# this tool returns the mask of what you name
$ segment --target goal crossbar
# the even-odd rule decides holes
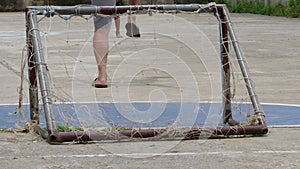
[[[82,15],[101,14],[108,15],[130,13],[132,12],[139,13],[150,10],[155,10],[165,12],[170,11],[174,11],[197,12],[211,12],[216,8],[222,8],[225,6],[222,4],[218,4],[213,5],[209,4],[208,5],[204,4],[190,4],[188,5],[139,5],[131,6],[133,5],[127,6],[100,6],[88,5],[66,6],[30,6],[26,8],[29,10],[34,11],[38,14],[55,13],[57,13],[61,15]]]
[[[43,15],[50,17],[57,15],[85,15],[100,14],[107,15],[122,14],[126,13],[131,14],[133,13],[138,14],[144,11],[155,10],[164,12],[169,11],[206,12],[214,13],[218,18],[220,30],[220,59],[222,63],[222,80],[224,113],[224,124],[228,123],[231,126],[221,126],[213,129],[201,128],[202,127],[183,128],[185,136],[198,136],[209,130],[211,135],[227,136],[234,135],[263,135],[268,133],[268,129],[265,120],[265,114],[256,95],[249,73],[247,63],[238,42],[231,22],[229,13],[226,5],[220,4],[191,4],[189,5],[150,5],[128,6],[101,6],[103,7],[89,5],[67,6],[30,6],[26,8],[26,41],[28,49],[28,67],[29,79],[30,115],[32,123],[36,125],[39,133],[51,143],[76,141],[100,141],[107,137],[105,133],[81,132],[58,132],[53,113],[53,105],[50,93],[50,85],[47,67],[44,56],[38,24],[37,15]],[[254,115],[260,123],[253,126],[249,125],[243,126],[234,120],[232,116],[231,103],[230,68],[228,52],[229,50],[229,38],[231,39],[233,46],[245,83],[254,111]],[[126,131],[115,131],[114,135],[125,136],[131,138],[151,138],[161,135],[168,129],[151,129],[145,130],[141,129],[128,132]],[[39,126],[38,90],[38,87],[40,87],[41,94],[46,121],[47,132]],[[37,85],[37,78],[39,83]],[[177,137],[183,137],[181,135]]]

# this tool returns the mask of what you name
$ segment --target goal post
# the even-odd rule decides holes
[[[93,6],[89,5],[67,6],[30,6],[26,8],[26,39],[28,56],[29,93],[30,101],[30,114],[31,120],[37,132],[47,139],[49,143],[55,143],[70,142],[75,140],[80,141],[101,141],[106,139],[139,138],[153,138],[157,136],[166,137],[164,134],[168,129],[159,128],[149,129],[136,129],[128,131],[112,131],[114,138],[108,137],[106,132],[99,132],[93,133],[92,131],[86,132],[82,131],[60,132],[58,131],[53,111],[53,101],[51,97],[50,79],[39,30],[38,15],[43,15],[46,17],[52,17],[56,15],[91,15],[95,14],[108,15],[118,15],[126,13],[131,14],[142,14],[154,10],[162,12],[171,11],[182,11],[199,13],[204,12],[213,13],[217,18],[219,23],[220,47],[220,58],[222,66],[223,112],[223,122],[228,125],[221,126],[214,128],[204,128],[198,127],[186,128],[182,128],[183,132],[174,132],[176,137],[190,138],[199,137],[203,131],[210,131],[211,135],[223,136],[242,135],[263,135],[268,133],[268,129],[265,120],[265,114],[258,99],[248,70],[248,66],[235,34],[226,5],[220,4],[192,4],[190,5],[149,5],[127,6]],[[229,52],[229,39],[230,39],[243,77],[254,112],[253,117],[259,122],[254,125],[242,125],[232,117],[231,84],[231,76],[228,52]],[[46,130],[39,126],[40,117],[38,101],[39,99],[38,87],[41,92],[40,96],[42,100],[46,123]]]

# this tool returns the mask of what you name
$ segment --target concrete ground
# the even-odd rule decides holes
[[[55,90],[69,102],[70,96],[77,102],[90,101],[127,101],[129,95],[130,101],[194,101],[210,100],[210,90],[202,81],[207,81],[208,78],[203,65],[207,66],[210,74],[217,79],[218,75],[212,67],[216,60],[210,60],[213,54],[200,55],[203,62],[195,59],[192,54],[210,51],[210,45],[201,41],[202,35],[208,35],[213,44],[219,42],[213,38],[218,36],[216,25],[213,16],[201,15],[201,16],[181,14],[173,20],[180,22],[184,17],[184,23],[193,25],[197,27],[185,27],[181,24],[173,25],[170,29],[169,35],[175,36],[185,29],[200,29],[203,34],[198,32],[195,36],[191,30],[186,34],[189,39],[173,39],[168,36],[161,36],[155,41],[152,33],[154,24],[161,25],[173,18],[164,17],[162,22],[156,20],[152,22],[146,18],[138,18],[138,22],[141,26],[145,36],[141,39],[114,39],[114,32],[111,33],[111,51],[108,69],[111,85],[109,89],[96,90],[90,86],[95,74],[95,65],[91,45],[92,25],[90,21],[84,24],[78,18],[69,23],[52,19],[52,29],[42,20],[41,29],[49,29],[49,35],[48,48],[49,53],[48,60],[51,72],[56,75],[53,80],[58,83]],[[37,135],[20,133],[0,133],[0,156],[1,168],[145,168],[299,168],[300,142],[300,128],[270,128],[270,133],[263,137],[256,137],[204,140],[174,141],[105,143],[72,145],[50,145]],[[231,14],[241,46],[247,58],[252,76],[260,101],[265,103],[300,104],[299,70],[300,19],[296,19],[244,14]],[[23,13],[0,13],[0,44],[1,52],[0,65],[1,89],[0,104],[14,104],[18,102],[18,94],[20,81],[22,53],[25,42],[24,36],[25,24]],[[194,79],[200,86],[193,86],[186,72],[171,68],[164,70],[161,66],[167,67],[171,65],[177,67],[181,64],[180,59],[174,61],[168,52],[156,49],[156,56],[164,55],[164,58],[148,59],[149,49],[156,45],[155,43],[160,43],[161,49],[178,50],[178,54],[187,65],[193,75],[198,75],[199,79]],[[122,74],[122,70],[128,70],[130,64],[143,65],[138,69],[145,71],[129,74]],[[187,86],[208,88],[209,90],[201,91],[201,99]],[[159,71],[154,71],[146,64],[152,62],[155,68],[161,68]],[[136,59],[134,54],[138,50],[142,59]],[[127,75],[131,82],[122,81],[122,77]],[[196,50],[192,45],[198,42],[202,44]],[[181,89],[185,95],[182,99],[178,93]],[[147,95],[156,89],[160,91],[152,93],[151,98]],[[134,56],[125,62],[121,61],[129,56]],[[80,32],[72,32],[74,26]],[[24,103],[28,101],[25,91]],[[123,25],[127,18],[121,18]],[[114,70],[121,70],[116,75]],[[129,91],[124,90],[130,85]],[[55,42],[50,43],[51,37]],[[66,76],[63,72],[71,73]],[[88,27],[89,31],[82,31]],[[197,67],[198,62],[202,66]],[[193,52],[186,47],[192,48]],[[214,85],[218,86],[217,80]],[[80,44],[85,44],[83,48]],[[165,93],[164,97],[160,94]],[[168,33],[166,29],[161,28]]]

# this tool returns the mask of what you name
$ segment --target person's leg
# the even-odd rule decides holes
[[[129,15],[128,18],[128,22],[125,26],[126,30],[127,30],[126,35],[130,37],[139,37],[141,36],[140,33],[138,26],[136,24],[136,16],[134,15]],[[142,0],[130,0],[130,5],[139,5],[141,1]]]
[[[114,18],[115,20],[116,33],[116,37],[118,38],[122,38],[122,37],[120,33],[120,17],[118,16]]]
[[[103,88],[107,87],[107,75],[106,68],[108,55],[109,47],[109,34],[111,26],[111,23],[113,18],[111,17],[107,17],[97,16],[94,18],[94,22],[95,30],[93,40],[94,54],[97,62],[98,72],[98,76],[94,82],[93,83],[94,86],[98,88]],[[92,4],[98,6],[113,6],[117,3],[116,2],[115,0],[91,0]]]
[[[128,18],[128,23],[135,23],[136,21],[136,16],[134,15],[129,15]],[[130,0],[130,5],[139,5],[141,2],[141,0]]]
[[[97,62],[98,68],[98,75],[97,79],[94,83],[95,87],[97,85],[106,85],[107,83],[107,74],[106,70],[107,60],[109,48],[109,42],[108,40],[110,28],[100,28],[95,30],[94,35],[93,41],[94,53]]]

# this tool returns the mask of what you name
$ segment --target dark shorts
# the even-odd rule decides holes
[[[94,23],[95,29],[104,28],[110,27],[111,26],[112,18],[114,17],[110,16],[95,16],[94,19]],[[92,4],[92,5],[101,6],[115,6],[116,2],[115,0],[91,0]]]
[[[124,4],[122,0],[117,0],[116,5],[117,6],[123,6]]]

